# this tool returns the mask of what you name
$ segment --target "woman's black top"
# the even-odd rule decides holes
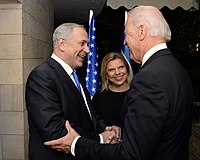
[[[121,126],[121,120],[120,120],[122,104],[125,97],[128,91],[120,92],[116,92],[104,90],[105,91],[99,92],[101,91],[96,92],[92,100],[94,110],[100,115],[103,120],[104,118],[105,123],[110,126],[113,125]]]

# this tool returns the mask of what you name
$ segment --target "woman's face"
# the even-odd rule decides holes
[[[126,84],[127,76],[128,75],[126,66],[125,65],[121,59],[117,59],[113,60],[110,60],[112,61],[108,62],[106,69],[106,74],[108,79],[111,83],[111,85],[113,85],[117,87],[120,86],[124,86],[122,85]]]

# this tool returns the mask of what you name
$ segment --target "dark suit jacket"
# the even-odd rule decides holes
[[[91,140],[82,137],[76,142],[75,153],[77,158],[81,160],[82,157],[87,157],[92,160],[119,160],[188,160],[188,152],[189,140],[191,132],[193,100],[193,91],[190,79],[184,69],[174,57],[168,49],[163,49],[154,54],[142,67],[139,73],[137,73],[133,79],[130,90],[125,99],[123,106],[122,120],[123,122],[122,126],[123,130],[122,143],[115,145],[101,145]]]
[[[82,96],[73,82],[66,72],[64,70],[61,65],[51,58],[48,58],[48,60],[39,66],[34,69],[30,74],[27,81],[26,88],[26,104],[28,112],[29,129],[30,133],[29,142],[29,159],[34,160],[64,160],[73,159],[72,155],[68,155],[61,152],[56,151],[50,148],[43,145],[43,142],[59,138],[67,134],[67,130],[65,128],[65,121],[69,120],[70,123],[79,134],[91,139],[99,141],[99,137],[98,133],[102,132],[104,130],[105,126],[104,122],[94,115],[93,111],[91,110],[92,120],[91,119]],[[89,96],[86,88],[82,85],[85,91],[88,104],[90,108],[91,106]]]

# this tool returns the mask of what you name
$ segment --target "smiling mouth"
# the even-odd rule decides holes
[[[83,61],[85,58],[85,56],[83,55],[79,55],[79,56]]]
[[[119,81],[123,79],[123,77],[121,76],[119,77],[115,77],[116,80]]]

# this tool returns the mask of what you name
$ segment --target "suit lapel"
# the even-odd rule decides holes
[[[171,55],[171,51],[170,53],[169,49],[163,49],[161,50],[160,50],[153,54],[143,65],[142,67],[141,65],[140,71],[155,60],[162,56]]]
[[[89,114],[84,100],[82,95],[81,94],[78,90],[76,86],[70,77],[65,71],[61,65],[56,61],[53,58],[49,57],[46,62],[47,62],[48,65],[51,66],[52,69],[55,70],[56,73],[58,78],[62,81],[62,83],[66,84],[69,88],[72,93],[72,95],[78,96],[77,97],[77,99],[76,99],[80,104],[83,110],[83,111],[89,116],[87,117],[91,119]],[[89,102],[86,94],[85,93],[86,97],[88,104],[89,106]],[[85,88],[84,91],[85,92]]]
[[[86,88],[84,83],[81,83],[83,81],[80,81],[81,84],[83,88],[86,98],[87,102],[89,108],[93,123],[94,123],[95,129],[96,127],[96,120],[94,115],[95,115],[91,106],[91,102],[90,95],[87,89],[88,88]],[[82,80],[81,77],[80,80]]]

